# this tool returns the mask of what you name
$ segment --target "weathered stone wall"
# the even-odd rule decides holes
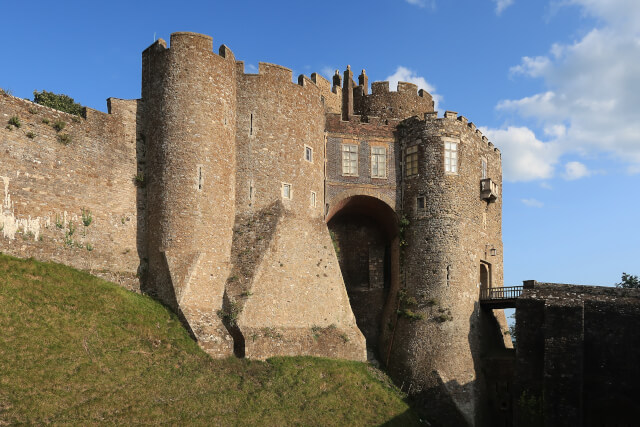
[[[249,222],[275,203],[282,205],[283,210],[268,243],[253,268],[246,286],[245,296],[229,294],[231,308],[238,310],[238,339],[244,342],[244,353],[247,357],[264,358],[276,355],[309,354],[364,360],[366,356],[364,338],[356,325],[326,225],[323,220],[325,151],[324,138],[324,115],[327,99],[328,82],[316,79],[320,86],[303,76],[294,84],[290,70],[273,64],[259,63],[259,74],[243,74],[242,64],[238,63],[237,87],[238,95],[236,217],[237,233],[242,231],[238,226]],[[327,331],[319,342],[312,329]],[[313,150],[311,160],[305,157],[306,148]],[[289,185],[290,194],[287,198],[283,190],[284,184]],[[261,243],[247,247],[248,251],[255,250]],[[321,96],[326,96],[324,106]]]
[[[342,103],[342,92],[339,87],[331,84],[330,82],[320,75],[316,73],[311,73],[311,79],[317,86],[320,91],[321,97],[321,101],[325,108],[325,112],[330,113],[340,114]]]
[[[109,115],[87,108],[86,118],[72,115],[4,94],[0,98],[0,148],[0,176],[3,200],[0,219],[0,251],[13,255],[55,261],[83,269],[121,283],[131,289],[139,289],[138,271],[140,265],[139,254],[143,216],[139,215],[138,207],[144,208],[144,201],[135,183],[137,159],[136,138],[136,116],[139,104],[136,100],[109,99]],[[21,127],[7,126],[12,116],[20,117]],[[52,126],[57,122],[64,123],[64,128],[57,132]],[[66,134],[70,139],[66,145],[59,141]],[[82,214],[84,208],[86,222],[90,225],[84,226]]]
[[[636,399],[640,394],[640,369],[637,363],[640,358],[640,290],[528,282],[516,306],[516,324],[517,332],[515,387],[513,395],[515,404],[514,425],[521,426],[544,424],[549,425],[633,425],[640,415]]]
[[[430,94],[422,89],[420,92],[415,84],[404,82],[399,82],[397,86],[397,91],[389,91],[389,82],[384,81],[380,82],[373,82],[371,85],[371,95],[364,94],[362,86],[354,92],[355,113],[367,117],[377,117],[385,119],[397,119],[401,120],[414,116],[418,116],[422,117],[425,113],[434,112],[434,106],[433,100]]]
[[[238,213],[248,213],[264,208],[281,199],[286,209],[295,211],[308,218],[322,217],[324,161],[324,108],[321,102],[319,89],[311,80],[304,78],[301,85],[293,83],[291,71],[278,65],[259,63],[259,74],[244,74],[240,68],[237,79],[238,95],[237,109],[238,113],[237,136],[237,177],[236,196]],[[291,184],[291,198],[283,198],[283,184]],[[312,161],[305,160],[305,146],[313,149]],[[312,206],[311,191],[316,193],[316,205]]]
[[[169,50],[161,39],[143,52],[143,98],[146,106],[144,128],[148,151],[145,179],[148,199],[149,237],[149,288],[165,302],[183,314],[199,342],[211,354],[221,356],[231,354],[233,348],[231,338],[216,312],[222,308],[225,282],[229,274],[233,223],[235,219],[235,169],[236,93],[235,60],[230,50],[222,45],[219,55],[212,51],[212,37],[192,33],[173,33]]]
[[[477,328],[481,313],[478,305],[481,262],[490,265],[493,287],[502,286],[501,198],[490,204],[480,196],[481,158],[486,158],[488,165],[488,176],[498,183],[502,182],[500,153],[468,123],[464,117],[456,118],[456,113],[446,112],[444,118],[437,119],[434,114],[426,115],[426,120],[408,120],[401,129],[400,139],[404,153],[410,147],[418,147],[418,173],[410,176],[403,175],[403,212],[408,221],[404,233],[403,277],[407,300],[399,306],[424,317],[420,320],[400,315],[394,332],[394,339],[389,366],[396,376],[411,380],[416,398],[430,400],[430,410],[442,417],[458,412],[469,423],[473,423],[477,410],[475,406],[478,398],[476,369],[479,365],[480,342]],[[444,167],[444,138],[450,138],[458,143],[458,173],[446,173]],[[418,206],[417,197],[424,197],[425,205],[423,209]],[[496,248],[497,256],[491,256],[490,248]]]

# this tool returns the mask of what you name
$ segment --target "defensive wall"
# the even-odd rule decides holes
[[[68,114],[2,93],[0,97],[1,139],[2,159],[0,163],[0,175],[3,201],[0,222],[1,231],[0,250],[11,255],[55,261],[86,270],[122,284],[131,289],[139,289],[138,275],[145,248],[143,237],[144,223],[144,200],[136,183],[138,160],[144,154],[136,139],[138,101],[109,98],[107,114],[86,108],[84,118]],[[7,128],[8,121],[14,116],[18,116],[22,126]],[[69,141],[66,145],[60,142],[60,137]],[[64,127],[58,132],[53,126]]]
[[[142,53],[142,97],[138,100],[109,99],[109,115],[88,109],[81,119],[6,95],[0,96],[0,116],[6,121],[19,115],[21,128],[0,128],[3,150],[0,171],[5,187],[1,251],[20,256],[54,260],[116,278],[162,300],[179,314],[201,346],[216,358],[231,355],[261,359],[276,355],[313,355],[365,360],[368,353],[385,365],[400,386],[427,409],[435,425],[482,424],[487,419],[482,410],[485,393],[482,355],[492,348],[506,349],[510,342],[502,337],[506,326],[502,311],[483,313],[478,306],[479,288],[502,286],[501,192],[501,154],[467,119],[451,111],[438,118],[430,95],[409,83],[400,82],[396,91],[390,91],[388,82],[373,82],[371,95],[364,69],[356,85],[350,68],[330,81],[316,74],[294,80],[289,68],[260,62],[257,74],[245,73],[243,65],[224,44],[214,53],[212,37],[193,33],[173,33],[169,45],[161,38]],[[455,144],[455,170],[445,170],[445,144]],[[345,170],[344,147],[350,147],[350,166]],[[50,123],[65,120],[65,129],[57,132]],[[92,213],[90,225],[82,224],[82,211]],[[67,132],[72,137],[65,146],[59,136]]]
[[[540,425],[611,426],[635,425],[640,415],[637,399],[640,392],[639,380],[640,340],[640,290],[525,281],[523,292],[516,303],[516,333],[517,339],[513,395],[514,403],[514,426]]]

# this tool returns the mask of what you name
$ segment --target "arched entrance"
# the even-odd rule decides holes
[[[397,236],[398,232],[397,217],[392,208],[384,202],[374,197],[361,195],[356,195],[345,199],[335,205],[327,217],[327,224],[335,244],[342,274],[357,324],[366,339],[368,349],[377,353],[384,320],[385,307],[390,290],[397,285],[398,268],[399,264]]]

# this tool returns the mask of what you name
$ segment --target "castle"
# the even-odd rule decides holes
[[[293,82],[290,69],[260,62],[258,74],[245,73],[244,66],[224,44],[215,54],[211,36],[184,32],[171,34],[170,47],[160,38],[142,53],[142,96],[136,100],[108,99],[108,115],[88,108],[82,119],[8,95],[0,96],[0,118],[20,117],[21,126],[3,125],[0,173],[4,186],[0,251],[20,256],[54,260],[90,271],[155,296],[178,313],[201,346],[214,357],[236,356],[261,359],[277,355],[312,355],[361,360],[373,354],[410,395],[429,403],[431,413],[462,423],[473,423],[485,394],[482,357],[489,349],[510,347],[503,311],[481,312],[479,305],[480,288],[502,287],[501,184],[501,154],[467,118],[448,111],[438,118],[431,95],[410,83],[400,82],[395,92],[388,82],[372,82],[371,93],[364,69],[355,81],[350,66],[330,82],[316,73]]]

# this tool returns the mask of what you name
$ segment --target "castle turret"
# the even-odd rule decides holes
[[[371,94],[367,94],[366,84],[368,79],[362,70],[360,87],[362,87],[361,96],[356,103],[355,113],[367,117],[378,117],[386,119],[396,119],[401,120],[416,116],[422,117],[426,113],[434,112],[434,104],[432,96],[423,89],[419,90],[416,84],[405,82],[398,82],[397,87],[397,91],[390,91],[389,85],[389,81],[375,82],[371,83]]]
[[[399,312],[389,364],[394,375],[413,384],[413,394],[421,401],[429,402],[429,410],[434,418],[449,419],[452,425],[477,422],[480,416],[483,398],[482,358],[488,353],[507,345],[491,312],[481,311],[478,301],[481,287],[502,287],[501,199],[487,197],[482,191],[484,181],[492,181],[496,190],[502,178],[500,153],[464,118],[447,111],[444,118],[436,118],[434,114],[427,114],[424,121],[416,119],[408,121],[400,136],[404,165],[402,180],[403,192],[403,211],[408,219],[404,234],[406,245],[404,249],[403,295],[399,301]],[[502,311],[494,315],[500,320],[505,321]]]
[[[222,309],[225,281],[228,275],[235,208],[235,140],[236,90],[235,61],[233,55],[225,46],[221,46],[219,55],[212,51],[212,38],[201,34],[183,32],[172,34],[169,50],[163,40],[159,40],[143,52],[143,75],[144,129],[148,150],[145,180],[147,190],[149,235],[148,240],[150,290],[182,315],[201,345],[212,355],[220,356],[232,354],[233,342],[216,313]]]

